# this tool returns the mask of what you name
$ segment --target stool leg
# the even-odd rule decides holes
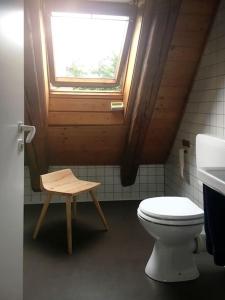
[[[53,195],[49,193],[48,192],[47,197],[44,202],[41,212],[33,234],[33,239],[37,239],[36,238],[42,225],[48,209],[48,207],[50,203],[52,196]]]
[[[71,204],[73,200],[72,197],[67,199],[66,200],[66,210],[67,226],[67,242],[68,252],[71,256],[72,254],[72,219],[71,208]]]
[[[89,192],[94,203],[98,213],[101,219],[103,224],[104,224],[106,230],[110,229],[109,228],[103,212],[99,203],[95,195],[91,189]]]
[[[76,197],[74,196],[73,195],[72,208],[72,219],[74,219],[76,217],[77,207]]]

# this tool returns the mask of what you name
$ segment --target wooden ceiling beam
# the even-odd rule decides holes
[[[142,150],[146,135],[153,113],[162,77],[168,54],[171,40],[173,36],[177,18],[181,4],[181,0],[156,0],[152,1],[146,1],[143,10],[143,21],[140,36],[137,60],[131,85],[131,90],[129,98],[129,104],[127,112],[128,122],[130,124],[125,145],[121,167],[121,181],[124,186],[132,185],[135,181],[140,162]]]
[[[40,175],[45,173],[48,171],[47,148],[47,130],[48,126],[47,122],[48,100],[48,94],[45,70],[45,66],[42,46],[41,42],[40,9],[41,2],[34,0],[27,0],[25,4],[25,24],[24,47],[24,72],[25,106],[25,123],[36,127],[36,134],[31,144],[26,144],[26,160],[29,167],[32,189],[35,191],[40,191]]]

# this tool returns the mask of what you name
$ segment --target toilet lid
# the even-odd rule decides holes
[[[139,206],[139,210],[144,214],[151,217],[164,219],[171,220],[185,220],[202,218],[204,214],[203,210],[200,208],[189,199],[184,197],[157,197],[153,198],[149,198],[142,201]]]

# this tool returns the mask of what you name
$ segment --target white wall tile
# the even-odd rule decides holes
[[[141,200],[145,198],[164,194],[164,165],[141,165],[138,172],[135,183],[134,185],[127,187],[122,187],[120,179],[120,166],[51,166],[49,171],[54,171],[66,168],[71,168],[78,178],[86,180],[101,182],[102,183],[96,190],[99,200],[107,201],[132,200]],[[44,193],[36,193],[31,190],[29,170],[25,166],[25,204],[31,204],[40,203],[44,198]],[[89,193],[84,193],[78,196],[78,201],[90,201]],[[65,200],[61,197],[56,197],[52,200],[55,202],[62,202]]]

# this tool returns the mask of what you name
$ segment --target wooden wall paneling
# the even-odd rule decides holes
[[[112,125],[117,124],[115,125],[123,124],[124,120],[124,116],[123,111],[116,111],[114,112],[49,112],[49,114],[48,121],[50,126],[54,125],[57,126],[62,125],[60,126],[69,125]]]
[[[31,176],[31,183],[33,190],[37,191],[40,190],[40,174],[46,173],[48,168],[47,155],[47,101],[46,96],[48,92],[45,79],[44,68],[43,50],[40,43],[41,37],[40,26],[39,9],[40,1],[25,1],[25,34],[24,38],[25,42],[24,55],[24,73],[25,95],[25,119],[27,123],[36,126],[36,135],[31,145],[26,144],[26,154]]]
[[[98,100],[92,99],[76,99],[68,97],[62,98],[50,97],[49,104],[49,111],[52,112],[70,112],[74,111],[79,112],[111,112],[111,102],[118,101],[120,100],[96,99]]]
[[[123,155],[123,159],[121,167],[121,181],[124,186],[134,184],[140,162],[143,145],[147,131],[153,112],[158,93],[163,72],[175,26],[180,7],[181,1],[160,1],[147,1],[143,17],[143,29],[148,30],[148,32],[144,31],[145,40],[142,40],[143,44],[144,52],[141,68],[141,74],[138,69],[138,75],[134,74],[135,80],[138,83],[132,82],[133,83],[131,96],[134,98],[128,100],[133,102],[130,126],[126,140],[126,144]]]
[[[121,154],[125,138],[126,130],[127,130],[126,126],[118,126],[91,126],[49,127],[48,132],[49,139],[48,148],[50,164],[55,165],[65,164],[86,165],[118,164],[121,159]]]

